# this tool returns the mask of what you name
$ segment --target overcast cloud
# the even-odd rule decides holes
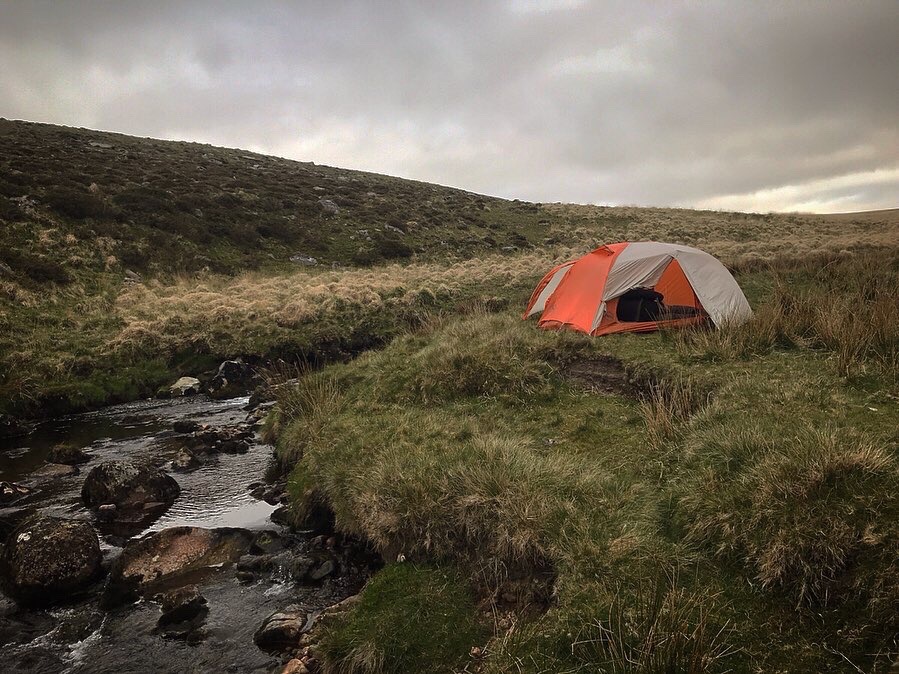
[[[512,0],[505,2],[33,2],[0,0],[0,116],[244,148],[286,157],[425,180],[509,198],[606,204],[672,205],[745,210],[848,211],[899,207],[899,2],[580,2],[576,0]]]

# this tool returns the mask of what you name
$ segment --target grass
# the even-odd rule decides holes
[[[292,413],[278,412],[278,453],[293,467],[289,483],[297,518],[309,507],[330,504],[340,529],[365,537],[390,560],[401,554],[415,564],[461,571],[478,603],[468,617],[492,633],[477,665],[484,671],[736,671],[886,671],[895,658],[899,503],[896,496],[899,411],[890,354],[893,327],[884,319],[874,331],[833,330],[825,340],[819,301],[879,303],[896,285],[893,251],[835,256],[826,272],[818,259],[747,264],[738,275],[757,309],[753,322],[716,331],[615,336],[595,341],[573,333],[544,333],[512,312],[468,313],[430,321],[347,364],[330,366],[314,376]],[[596,394],[566,375],[577,362],[598,366],[618,360],[628,372],[618,393]],[[393,671],[408,646],[422,635],[416,630],[386,637],[374,671]],[[350,663],[330,646],[344,628],[334,627],[321,645],[324,657]],[[869,266],[888,271],[872,290]],[[436,671],[446,663],[431,660],[417,670]],[[355,620],[371,620],[368,609],[358,607]],[[845,342],[861,339],[865,348],[850,348]],[[840,353],[854,353],[846,368]],[[410,601],[427,604],[427,592]]]
[[[148,395],[172,378],[214,366],[215,361],[240,355],[317,361],[333,360],[385,342],[433,313],[457,311],[459,303],[483,302],[494,308],[511,300],[517,304],[550,265],[608,241],[652,239],[694,244],[749,268],[764,266],[783,245],[801,254],[855,247],[861,241],[880,246],[899,243],[899,218],[893,213],[851,216],[769,215],[528,203],[491,198],[456,189],[192,143],[164,141],[0,119],[0,414],[60,413]],[[895,370],[896,352],[882,347],[890,339],[895,296],[884,293],[876,331],[870,321],[843,321],[830,327],[864,335],[852,343],[820,329],[822,341],[863,350],[839,354],[844,370],[874,354]],[[294,256],[317,258],[313,269],[289,261]],[[124,283],[125,270],[140,272],[143,283]],[[831,278],[846,278],[837,263]]]
[[[483,626],[474,618],[475,604],[463,575],[447,567],[437,568],[407,564],[388,564],[364,589],[358,611],[336,619],[339,623],[328,630],[324,650],[327,654],[323,669],[328,674],[372,674],[428,671],[455,672],[468,660],[471,649],[484,642],[488,636]]]

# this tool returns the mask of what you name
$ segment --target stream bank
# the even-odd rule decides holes
[[[30,435],[2,441],[0,448],[0,481],[17,486],[0,508],[0,536],[27,540],[48,517],[87,523],[96,533],[102,557],[101,577],[60,601],[41,606],[0,595],[0,662],[5,671],[40,672],[173,672],[194,671],[279,672],[288,658],[279,639],[295,638],[312,624],[319,612],[357,593],[378,561],[360,546],[329,533],[291,531],[274,520],[285,498],[270,446],[261,442],[257,431],[260,414],[247,409],[249,397],[214,400],[202,394],[167,400],[145,400],[40,423]],[[120,528],[114,503],[88,508],[81,492],[86,480],[110,462],[135,463],[160,472],[177,483],[177,495],[170,506]],[[271,616],[288,612],[294,621],[277,623]],[[188,452],[196,462],[179,463]]]

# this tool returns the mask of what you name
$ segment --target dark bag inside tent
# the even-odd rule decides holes
[[[659,320],[663,315],[665,310],[663,302],[663,295],[651,289],[645,288],[635,288],[626,292],[618,299],[616,315],[619,321],[628,322],[647,322]]]

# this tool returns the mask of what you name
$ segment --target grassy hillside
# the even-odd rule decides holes
[[[519,301],[551,263],[609,241],[655,239],[695,244],[729,259],[765,259],[785,250],[793,254],[899,241],[899,217],[894,213],[862,217],[747,214],[526,203],[501,200],[434,185],[197,144],[154,140],[64,127],[0,120],[0,411],[23,414],[81,409],[148,394],[170,379],[235,355],[273,355],[328,358],[383,343],[431,312],[452,310],[471,301]]]
[[[283,463],[292,467],[290,487],[298,520],[312,505],[330,504],[340,528],[366,538],[394,563],[372,581],[355,609],[320,635],[316,651],[330,672],[480,671],[485,672],[887,672],[899,653],[899,496],[899,255],[883,250],[867,254],[818,256],[739,265],[738,278],[756,309],[752,322],[739,327],[593,339],[570,333],[544,333],[512,311],[480,311],[433,320],[349,364],[331,366],[284,390],[269,425]]]

